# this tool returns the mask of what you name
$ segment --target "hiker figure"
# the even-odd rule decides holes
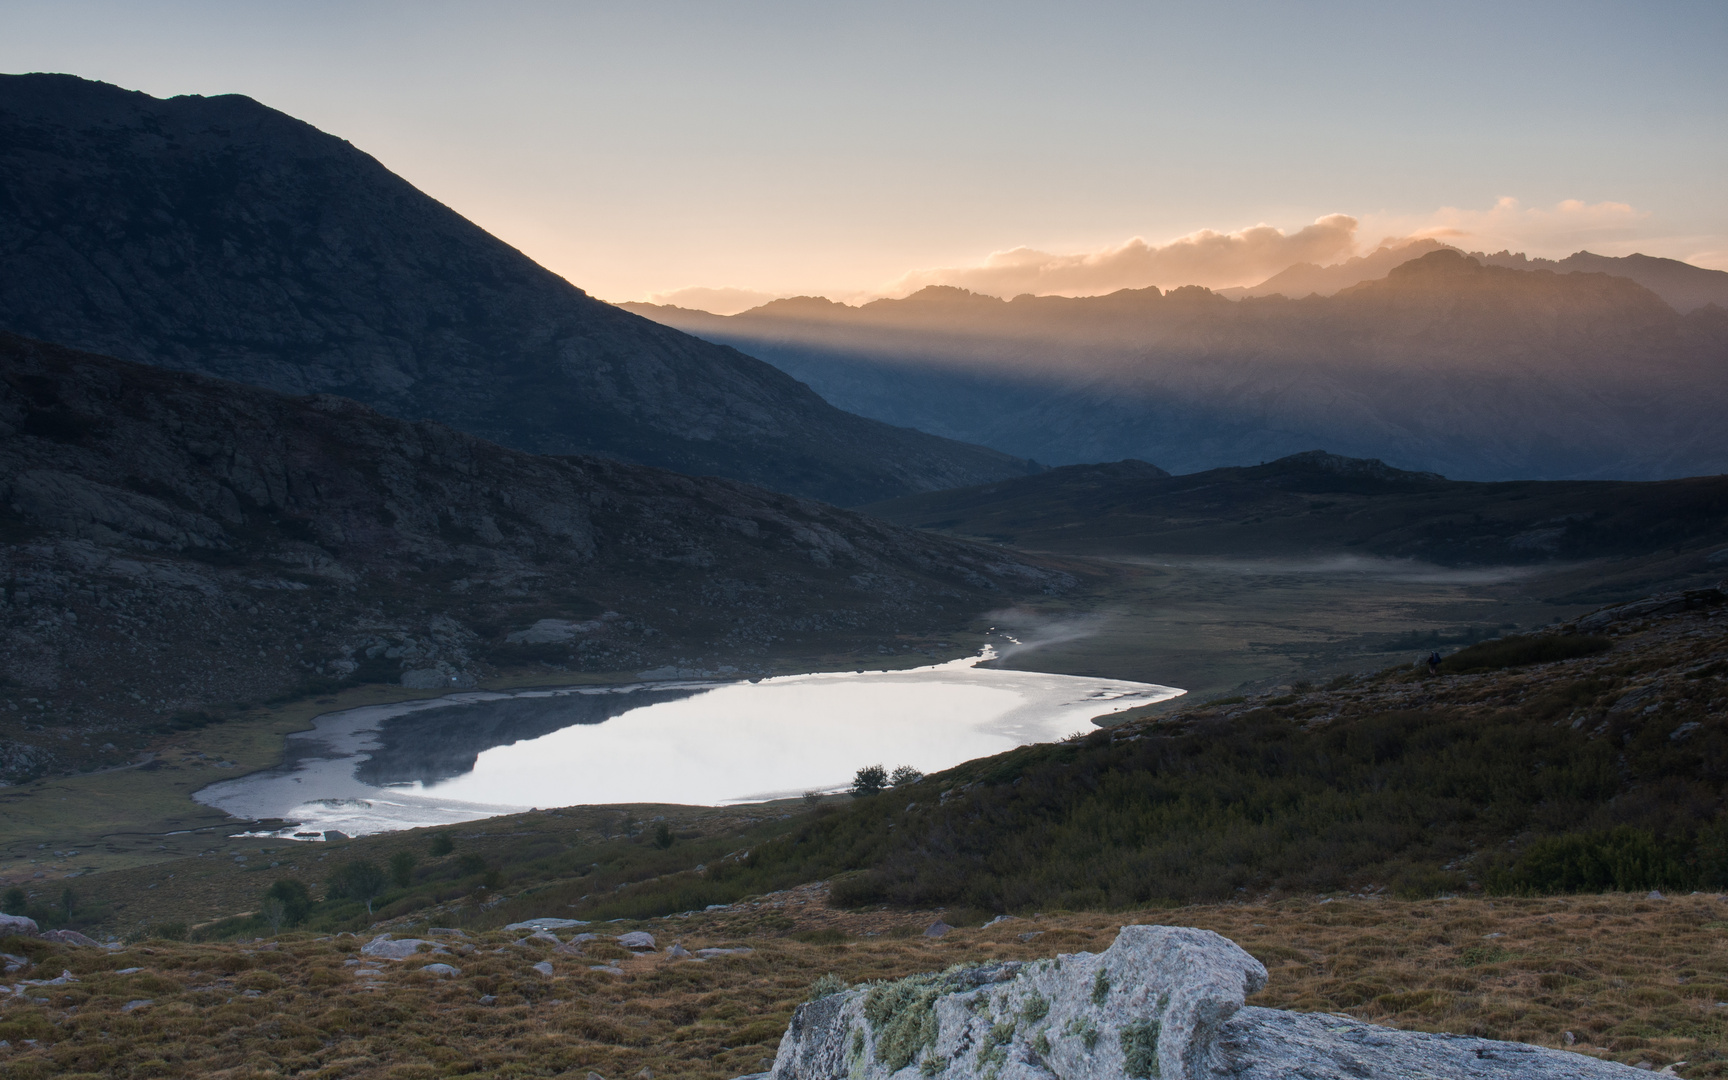
[[[1439,653],[1436,651],[1431,653],[1428,659],[1428,666],[1431,675],[1437,675],[1439,670],[1442,659]]]

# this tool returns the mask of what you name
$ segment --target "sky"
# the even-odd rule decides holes
[[[1335,262],[1392,238],[1432,234],[1468,250],[1661,255],[1728,270],[1728,3],[1704,2],[1118,3],[526,2],[0,0],[0,72],[63,71],[158,95],[243,93],[349,140],[410,181],[594,295],[611,300],[700,298],[714,310],[776,295],[815,294],[853,300],[947,282],[992,291],[1104,292],[1117,287],[1254,284],[1294,261]]]

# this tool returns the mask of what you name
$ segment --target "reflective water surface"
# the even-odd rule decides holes
[[[325,714],[307,731],[289,736],[287,756],[280,767],[212,785],[195,794],[198,801],[246,819],[280,818],[300,824],[281,833],[311,838],[329,829],[353,835],[469,820],[538,807],[633,802],[712,804],[760,800],[844,787],[861,764],[910,765],[929,773],[974,758],[1090,729],[1090,718],[1177,696],[1181,690],[1150,684],[977,667],[984,657],[901,671],[820,673],[741,682],[670,682],[503,693],[480,692]]]

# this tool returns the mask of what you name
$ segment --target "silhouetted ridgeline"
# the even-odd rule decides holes
[[[1486,266],[1449,249],[1435,251],[1331,296],[1249,298],[1234,302],[1201,288],[1127,290],[1090,298],[1020,296],[1009,302],[944,286],[853,308],[810,297],[778,301],[731,317],[644,305],[630,308],[711,340],[738,346],[781,367],[845,409],[1057,464],[1139,457],[1179,473],[1277,458],[1315,446],[1464,479],[1656,479],[1728,472],[1728,311],[1713,305],[1681,314],[1648,289],[1625,277]]]
[[[155,98],[62,74],[0,76],[0,327],[30,337],[294,393],[335,392],[409,420],[429,418],[515,449],[554,454],[598,454],[694,474],[718,474],[843,504],[1021,474],[1033,466],[1005,455],[846,414],[770,365],[602,304],[425,195],[350,144],[243,96]]]

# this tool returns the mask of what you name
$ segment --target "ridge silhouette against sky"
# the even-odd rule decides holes
[[[1437,228],[1466,250],[1658,255],[1728,269],[1728,210],[1719,193],[1728,165],[1728,9],[1717,3],[1189,4],[878,3],[866,5],[357,2],[278,5],[172,0],[138,6],[114,0],[0,0],[0,71],[66,71],[161,95],[245,93],[372,150],[389,168],[594,295],[624,301],[696,286],[851,297],[881,291],[924,268],[971,268],[1042,252],[1082,260],[1215,230],[1226,239],[1263,223],[1287,238],[1336,213],[1356,218],[1359,248]],[[1283,268],[1256,266],[1239,280],[1196,281],[1216,286],[1251,284]],[[1355,249],[1288,259],[1326,264],[1359,252]]]

